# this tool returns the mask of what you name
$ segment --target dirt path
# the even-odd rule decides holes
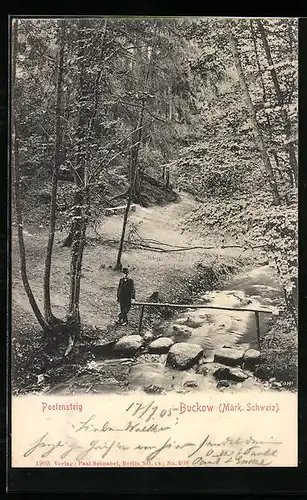
[[[109,246],[96,241],[88,244],[85,250],[81,291],[81,313],[83,321],[103,329],[115,321],[117,315],[116,290],[120,273],[113,270],[117,254],[117,245]],[[196,262],[213,262],[220,255],[224,257],[234,257],[240,254],[239,249],[215,249],[211,250],[193,250],[181,252],[161,254],[139,249],[129,249],[123,252],[122,263],[130,268],[136,283],[137,297],[140,301],[150,296],[155,291],[161,292],[172,279],[175,287],[178,276],[182,280],[188,277]],[[202,240],[201,235],[195,234],[192,229],[188,232],[183,232],[181,226],[183,219],[197,204],[190,195],[182,194],[179,202],[166,205],[147,208],[137,206],[136,211],[130,215],[128,224],[138,223],[139,235],[145,239],[149,238],[169,244],[181,246],[212,245],[212,241]],[[61,317],[65,316],[69,293],[69,275],[70,249],[59,246],[64,236],[61,232],[56,233],[52,270],[51,296],[55,314]],[[40,306],[42,306],[42,289],[46,239],[46,230],[39,228],[25,228],[24,234],[27,252],[28,271],[31,285]],[[20,276],[16,234],[13,231],[13,267],[12,271],[13,281],[13,305],[17,322],[31,320],[32,313],[23,289]],[[104,217],[97,228],[103,239],[118,240],[122,226],[122,215]],[[132,327],[136,322],[137,310],[131,315]],[[89,231],[89,237],[94,235]]]
[[[183,231],[182,224],[186,216],[200,205],[192,196],[183,192],[180,196],[180,201],[176,203],[171,203],[165,206],[156,206],[148,208],[137,206],[136,211],[130,215],[129,222],[138,225],[138,232],[141,238],[150,239],[177,246],[194,246],[215,247],[210,249],[210,253],[216,253],[234,257],[242,253],[242,249],[234,248],[221,248],[222,244],[222,235],[220,235],[219,247],[216,244],[216,236],[203,238],[199,231],[194,231],[192,226],[187,230]],[[104,219],[99,226],[99,231],[105,238],[117,238],[122,229],[122,216],[112,216]],[[194,253],[203,254],[204,250],[197,251],[192,249],[187,257],[190,258]],[[234,244],[230,240],[227,245]]]
[[[184,246],[201,241],[195,235],[181,232],[181,222],[186,215],[198,205],[189,194],[184,194],[180,196],[180,201],[176,203],[171,203],[165,206],[157,206],[146,208],[137,206],[135,212],[130,214],[129,221],[133,223],[139,224],[139,233],[142,238],[148,238],[179,246]],[[122,225],[122,216],[113,216],[106,218],[100,225],[99,230],[105,237],[117,237],[121,233]]]

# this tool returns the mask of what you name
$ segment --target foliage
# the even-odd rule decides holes
[[[189,26],[187,36],[201,49],[190,61],[191,68],[205,80],[208,91],[200,106],[205,123],[205,141],[200,141],[187,148],[183,148],[172,166],[177,186],[196,194],[202,203],[186,223],[198,226],[203,233],[217,232],[234,239],[246,246],[260,246],[272,265],[276,268],[284,292],[288,313],[297,320],[297,172],[296,147],[297,125],[297,21],[288,19],[269,19],[258,21],[244,19],[228,21],[221,19],[206,19],[193,21]],[[260,152],[254,142],[247,106],[241,91],[229,45],[229,28],[235,38],[249,93],[280,197],[281,204],[275,207],[272,202],[268,175],[262,164]]]
[[[66,23],[63,81],[63,98],[61,104],[61,147],[57,160],[60,165],[57,210],[67,227],[78,217],[83,217],[86,223],[95,224],[101,213],[101,209],[115,194],[127,191],[132,150],[139,141],[139,189],[147,195],[146,177],[160,178],[165,164],[170,167],[173,182],[180,188],[194,194],[202,205],[188,220],[205,231],[217,231],[238,239],[242,245],[263,246],[263,251],[277,270],[284,292],[288,310],[296,319],[297,267],[297,158],[297,21],[293,19],[218,19],[214,18],[186,19],[114,19],[98,18],[82,21],[71,18]],[[19,20],[16,82],[14,86],[14,112],[18,124],[19,140],[20,188],[25,211],[27,199],[47,199],[53,169],[56,140],[56,96],[59,47],[59,21],[55,19],[27,19]],[[255,144],[253,125],[230,47],[231,35],[235,40],[251,104],[278,191],[281,205],[273,205],[268,173],[263,164],[259,145]],[[141,139],[136,134],[142,107],[144,111]],[[76,203],[76,196],[81,194],[82,204]],[[78,183],[80,165],[84,174]]]
[[[287,389],[294,389],[297,385],[297,363],[298,341],[296,327],[295,323],[286,310],[281,308],[281,312],[277,318],[275,317],[269,330],[262,340],[262,351],[264,363],[257,368],[256,373],[267,379],[273,377],[285,384]]]
[[[143,127],[143,138],[140,148],[140,170],[159,177],[161,172],[160,166],[171,158],[175,151],[178,143],[185,136],[193,137],[197,130],[198,116],[192,91],[196,84],[191,78],[187,58],[190,48],[184,37],[184,21],[175,21],[94,19],[86,23],[81,32],[77,19],[66,20],[62,116],[61,177],[71,182],[76,163],[76,155],[80,153],[86,157],[91,202],[98,206],[101,202],[101,194],[107,199],[109,190],[99,190],[102,184],[106,185],[105,177],[116,180],[118,167],[128,179],[128,167],[133,131],[137,126],[140,107],[145,96],[145,119]],[[21,19],[19,23],[15,108],[19,126],[20,144],[20,166],[22,179],[25,186],[24,195],[31,194],[28,188],[48,181],[51,176],[54,145],[56,69],[58,49],[57,20]],[[78,143],[78,115],[83,108],[85,120],[82,144]],[[80,66],[83,62],[86,95],[80,96]],[[85,50],[81,60],[77,50],[82,35],[86,39]],[[148,90],[144,88],[144,78],[148,68],[149,74]],[[147,69],[149,57],[153,60]],[[92,214],[98,215],[97,210],[91,210]]]
[[[248,192],[251,187],[249,180],[254,172],[253,163],[253,159],[250,154],[250,144],[239,144],[233,140],[225,138],[219,142],[216,137],[211,137],[207,133],[207,141],[195,144],[186,148],[182,148],[179,158],[171,163],[172,175],[177,186],[182,189],[197,195],[199,200],[203,200],[209,198],[221,198],[228,197],[239,192]],[[257,180],[262,184],[262,177]]]

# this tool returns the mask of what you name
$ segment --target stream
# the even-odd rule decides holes
[[[214,352],[225,345],[232,347],[237,345],[244,349],[253,348],[257,349],[257,338],[255,316],[253,312],[228,311],[209,309],[188,309],[185,313],[172,320],[167,327],[168,335],[176,342],[186,341],[200,345],[205,350],[208,361],[213,361]],[[276,283],[274,274],[269,267],[265,266],[250,271],[246,271],[230,280],[223,290],[210,291],[200,296],[200,301],[208,305],[235,308],[267,309],[273,312],[276,310],[276,303],[280,298],[281,292]],[[266,333],[271,314],[260,314],[260,334]]]
[[[167,354],[150,354],[145,352],[134,358],[116,358],[109,356],[98,357],[87,365],[90,372],[80,376],[73,384],[69,380],[55,387],[49,392],[62,394],[84,392],[85,386],[90,393],[113,392],[120,393],[130,391],[146,390],[146,392],[164,392],[173,391],[177,392],[200,391],[219,391],[213,372],[222,365],[213,362],[214,352],[225,346],[245,349],[252,348],[257,349],[257,338],[254,312],[218,310],[208,308],[188,309],[173,316],[171,320],[165,321],[163,325],[164,336],[170,337],[174,342],[185,342],[199,345],[203,348],[205,355],[202,361],[206,366],[207,375],[199,374],[199,364],[184,372],[165,365]],[[208,291],[195,297],[195,303],[200,304],[237,308],[266,309],[273,313],[277,311],[277,304],[280,300],[282,293],[274,270],[267,265],[245,270],[225,283],[222,290]],[[272,390],[270,385],[257,379],[250,373],[250,377],[243,382],[233,383],[223,389],[231,392],[238,391]],[[262,336],[267,330],[271,314],[260,313],[260,331]]]
[[[223,346],[232,347],[238,347],[244,349],[253,348],[257,349],[257,339],[255,317],[253,312],[228,311],[209,309],[187,309],[184,313],[179,313],[169,321],[165,323],[165,335],[171,338],[175,342],[186,342],[200,345],[204,350],[206,356],[204,360],[209,372],[206,376],[195,373],[195,369],[180,371],[165,366],[166,355],[144,355],[140,357],[135,365],[131,367],[129,385],[135,388],[157,385],[165,390],[175,390],[179,392],[186,392],[186,390],[216,390],[216,381],[212,374],[219,365],[213,362],[214,352]],[[240,308],[266,309],[276,313],[277,309],[276,304],[280,301],[281,293],[274,270],[267,266],[264,266],[245,271],[232,278],[224,285],[223,290],[217,290],[209,291],[199,296],[197,302],[209,305]],[[244,381],[244,390],[253,390],[256,386],[262,390],[266,388],[263,382],[257,381],[253,376]],[[271,314],[260,314],[260,331],[262,335],[267,331]],[[231,385],[231,391],[242,389],[243,382]]]

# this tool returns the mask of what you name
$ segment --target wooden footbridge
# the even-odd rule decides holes
[[[140,302],[136,301],[132,303],[132,306],[137,306],[141,307],[138,329],[138,333],[141,334],[142,330],[142,326],[144,313],[146,307],[164,307],[176,309],[206,309],[221,310],[232,311],[247,312],[251,312],[255,314],[255,319],[257,338],[257,343],[260,351],[261,344],[260,321],[259,319],[260,314],[273,314],[272,310],[265,309],[243,308],[227,307],[210,305],[198,304],[176,304],[172,303],[152,302]]]

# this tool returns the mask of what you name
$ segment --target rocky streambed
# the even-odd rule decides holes
[[[93,355],[93,359],[72,378],[48,391],[50,393],[72,394],[77,393],[124,392],[138,390],[142,390],[148,393],[157,393],[199,391],[248,391],[281,390],[281,385],[273,379],[264,381],[257,378],[257,369],[264,361],[258,348],[257,343],[255,316],[253,312],[211,309],[209,305],[214,306],[244,309],[265,309],[272,314],[260,314],[260,330],[262,335],[267,331],[269,319],[275,314],[279,314],[276,306],[280,300],[281,294],[274,271],[268,265],[245,271],[231,279],[221,290],[208,291],[194,298],[196,302],[207,307],[196,309],[190,308],[163,322],[158,335],[149,330],[139,335],[127,335],[110,345],[108,350],[102,349],[97,345]]]

